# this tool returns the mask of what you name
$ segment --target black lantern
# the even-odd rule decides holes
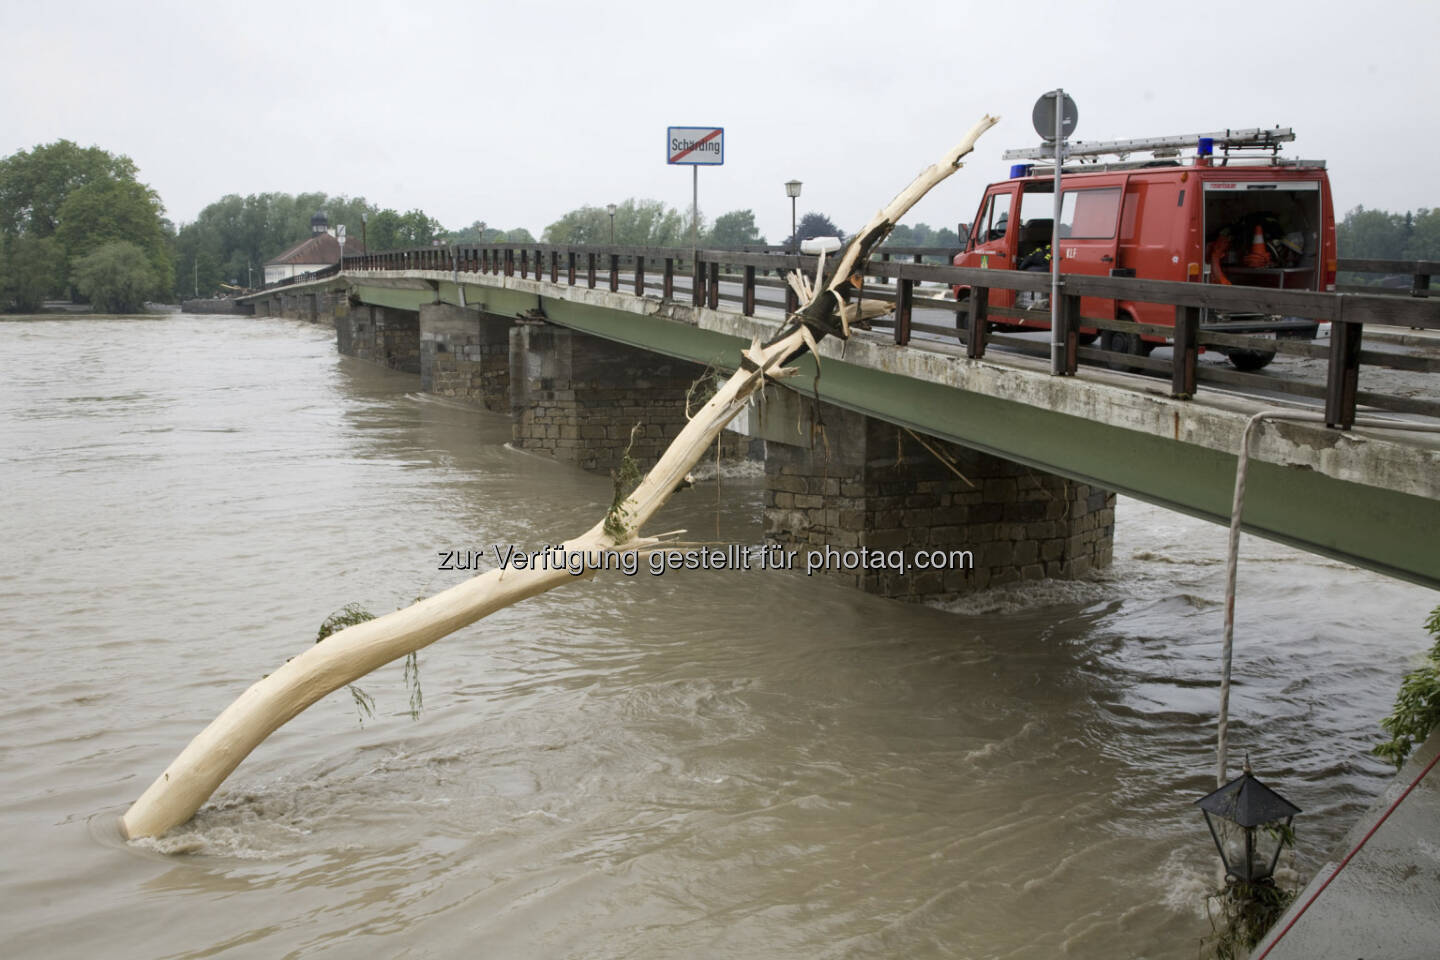
[[[1243,774],[1195,803],[1201,807],[1229,878],[1250,883],[1265,881],[1272,877],[1283,847],[1292,841],[1291,822],[1300,809],[1254,777],[1247,758]],[[1243,836],[1243,842],[1228,825],[1238,826]],[[1217,830],[1216,817],[1223,821]]]

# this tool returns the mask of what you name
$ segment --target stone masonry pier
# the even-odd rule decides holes
[[[510,378],[514,444],[520,448],[543,452],[587,470],[604,472],[618,467],[627,449],[642,471],[650,468],[687,423],[686,398],[706,371],[701,366],[541,322],[520,321],[510,331]],[[727,431],[721,435],[721,457],[738,457],[748,446],[748,439]],[[691,399],[692,408],[702,404],[709,394],[696,390]]]
[[[443,396],[469,400],[497,412],[510,412],[510,319],[482,313],[476,308],[436,303],[421,305],[419,312],[419,335],[421,390]]]
[[[420,321],[418,312],[378,306],[344,304],[336,303],[332,307],[337,335],[337,346],[340,353],[380,364],[396,370],[417,374],[421,373]]]
[[[822,403],[818,419],[806,415],[815,406],[807,400],[797,418],[794,400],[772,389],[778,408],[766,416],[791,434],[799,422],[802,432],[783,444],[767,438],[764,520],[767,539],[799,553],[801,565],[809,551],[827,550],[824,571],[869,592],[912,601],[951,596],[1021,580],[1078,578],[1111,562],[1116,498],[1111,492],[947,442],[919,436],[894,425]],[[884,560],[884,566],[845,567],[861,555]],[[932,569],[931,557],[945,555],[944,569]],[[904,571],[894,569],[897,555],[904,558]]]

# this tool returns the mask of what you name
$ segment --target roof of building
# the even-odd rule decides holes
[[[320,233],[306,238],[266,262],[266,265],[287,264],[333,264],[339,261],[340,248],[338,240],[328,233]],[[354,255],[366,253],[363,246],[357,239],[348,238],[345,247],[347,253]]]

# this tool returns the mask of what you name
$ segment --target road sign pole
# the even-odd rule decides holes
[[[698,164],[692,167],[692,247],[698,249]]]
[[[1061,173],[1064,152],[1063,145],[1064,92],[1058,86],[1053,95],[1055,100],[1054,163],[1054,187],[1051,254],[1051,375],[1062,375],[1066,372],[1064,359],[1065,341],[1061,325],[1060,280],[1060,264],[1062,252],[1060,246],[1060,229],[1062,208]]]

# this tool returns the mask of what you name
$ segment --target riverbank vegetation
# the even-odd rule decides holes
[[[1424,742],[1433,730],[1440,726],[1440,606],[1436,606],[1424,625],[1435,641],[1422,664],[1404,676],[1392,713],[1380,722],[1389,738],[1374,747],[1374,753],[1402,767],[1414,748]]]
[[[133,271],[125,280],[126,289],[139,284],[143,298],[167,299],[174,286],[171,245],[173,231],[156,191],[137,179],[138,170],[132,159],[94,147],[83,148],[65,139],[0,158],[0,308],[29,312],[39,309],[46,298],[78,295],[76,281],[80,263],[110,244],[127,244],[140,257],[107,255],[104,262]]]
[[[420,208],[401,212],[358,198],[320,192],[229,194],[205,207],[192,222],[177,227],[168,220],[157,192],[138,179],[139,171],[131,158],[62,139],[0,158],[0,311],[36,312],[49,299],[81,300],[99,290],[103,302],[138,310],[145,300],[172,301],[261,285],[266,262],[311,235],[311,216],[323,210],[331,227],[346,225],[347,251],[384,250],[441,243],[534,242],[534,235],[524,227],[504,229],[478,221],[451,231]],[[692,225],[690,213],[656,199],[631,198],[609,207],[586,205],[568,212],[541,231],[546,243],[686,247],[696,238],[703,247],[733,249],[766,245],[751,209],[737,209]],[[1400,260],[1440,259],[1440,208],[1398,213],[1356,206],[1337,225],[1339,252],[1345,257]],[[960,248],[958,231],[921,224],[896,226],[888,245]],[[828,216],[812,210],[799,220],[799,238],[845,234]],[[1353,274],[1342,279],[1349,283],[1384,284],[1409,279]],[[793,236],[779,242],[790,247]]]

